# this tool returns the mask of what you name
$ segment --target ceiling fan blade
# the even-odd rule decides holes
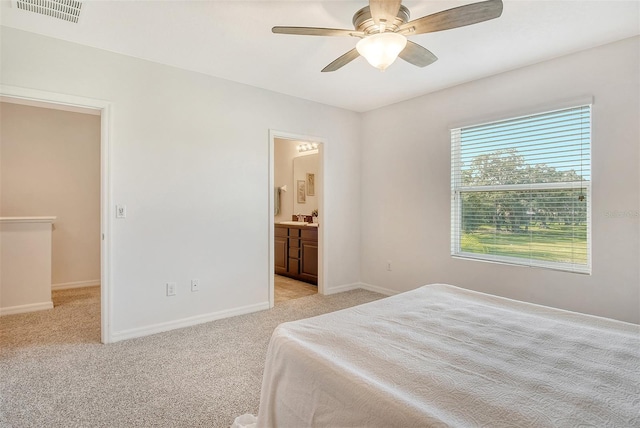
[[[369,0],[370,12],[375,24],[379,25],[382,20],[386,23],[393,23],[399,11],[401,4],[401,0]]]
[[[354,48],[338,58],[324,68],[321,72],[330,72],[335,71],[352,61],[360,56],[357,50]]]
[[[399,57],[408,62],[416,66],[421,67],[426,67],[439,59],[431,52],[427,49],[409,40],[404,50],[399,54]]]
[[[420,34],[441,31],[466,26],[500,17],[503,9],[503,4],[501,0],[489,0],[454,8],[433,14],[411,21],[401,26],[398,32],[406,34]]]
[[[346,36],[363,37],[365,33],[357,31],[342,29],[307,27],[276,26],[272,28],[272,33],[283,34],[301,35],[322,36]]]

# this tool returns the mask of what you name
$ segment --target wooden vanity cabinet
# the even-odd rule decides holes
[[[281,275],[286,275],[288,266],[288,229],[279,227],[277,224],[275,228],[274,245],[274,255],[275,273]]]
[[[274,255],[275,273],[281,275],[317,285],[318,267],[318,231],[317,227],[307,226],[299,226],[275,224],[274,249]]]
[[[314,230],[301,230],[300,249],[300,261],[299,274],[302,280],[312,283],[317,285],[318,269],[318,236],[317,238],[318,231],[315,227]]]

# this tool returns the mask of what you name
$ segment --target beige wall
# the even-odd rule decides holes
[[[277,222],[291,220],[293,212],[293,202],[295,195],[295,187],[293,179],[293,158],[298,155],[297,148],[299,142],[285,139],[275,139],[274,150],[274,183],[276,187],[287,186],[287,192],[281,192],[280,213],[273,218]]]
[[[322,178],[320,174],[318,153],[312,154],[300,155],[296,147],[303,142],[299,141],[276,138],[274,146],[274,183],[276,187],[287,186],[287,192],[281,192],[281,200],[280,213],[274,217],[275,222],[292,220],[292,215],[300,213],[300,214],[311,215],[312,211],[318,208],[318,200],[320,188],[320,181]],[[315,195],[311,196],[307,195],[305,204],[297,204],[297,180],[306,180],[306,173],[311,173],[315,174],[315,179],[317,183],[315,187]]]
[[[314,174],[314,178],[317,183],[320,183],[321,177],[319,169],[319,153],[305,154],[297,156],[293,159],[293,190],[292,194],[294,203],[294,214],[311,215],[313,210],[318,209],[319,186],[317,184],[315,187],[314,195],[309,195],[307,177],[307,173]],[[305,181],[305,203],[297,203],[297,181]]]
[[[5,217],[16,216],[56,216],[52,237],[52,282],[54,286],[61,284],[71,285],[86,282],[96,283],[100,276],[100,116],[7,103],[2,102],[0,108],[0,214]]]

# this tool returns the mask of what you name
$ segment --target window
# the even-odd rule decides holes
[[[586,273],[591,271],[590,226],[591,175],[590,169],[591,105],[577,107],[451,130],[452,152],[452,191],[451,252],[453,256]]]

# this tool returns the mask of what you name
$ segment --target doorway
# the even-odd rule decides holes
[[[95,211],[98,217],[94,236],[98,261],[98,265],[95,270],[97,278],[93,277],[80,281],[69,281],[52,279],[57,289],[51,293],[61,304],[65,305],[68,295],[76,294],[82,303],[94,301],[99,297],[100,303],[92,306],[99,309],[99,334],[101,343],[109,343],[111,339],[110,323],[111,305],[109,281],[109,249],[108,245],[109,229],[109,160],[108,137],[110,104],[103,101],[16,87],[2,85],[0,89],[0,102],[32,107],[36,107],[43,112],[50,111],[80,113],[85,115],[98,116],[99,130],[99,144],[95,168],[99,169],[96,186],[100,189],[95,200],[99,205]]]
[[[270,308],[281,302],[318,293],[324,294],[325,267],[323,262],[324,258],[324,242],[326,234],[326,217],[324,213],[324,203],[326,196],[324,185],[325,170],[324,155],[326,142],[320,138],[275,131],[270,131],[269,201],[269,294]]]

